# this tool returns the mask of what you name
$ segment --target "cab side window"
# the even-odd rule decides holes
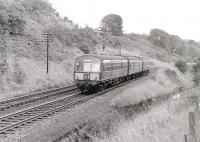
[[[81,62],[76,62],[75,66],[75,70],[78,71],[83,71],[83,63]]]

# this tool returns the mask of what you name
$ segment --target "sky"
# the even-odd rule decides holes
[[[98,28],[103,17],[109,14],[117,14],[121,16],[123,20],[123,29],[126,33],[130,33],[149,34],[150,30],[156,28],[162,29],[170,34],[177,35],[184,39],[192,39],[200,42],[200,0],[48,0],[62,17],[66,16],[75,23],[79,24],[81,27],[85,27],[87,25],[93,28]]]

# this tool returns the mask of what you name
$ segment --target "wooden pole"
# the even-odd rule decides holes
[[[51,41],[52,43],[52,36],[48,33],[43,34],[45,35],[46,46],[47,50],[46,48],[47,53],[46,57],[47,59],[46,58],[47,66],[47,75],[49,72],[49,46]]]
[[[49,72],[49,35],[47,33],[47,75]]]

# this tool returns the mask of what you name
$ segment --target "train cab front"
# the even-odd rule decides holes
[[[90,90],[100,81],[100,61],[94,59],[90,57],[80,56],[82,57],[78,57],[75,61],[74,77],[74,81],[77,85],[81,91]]]

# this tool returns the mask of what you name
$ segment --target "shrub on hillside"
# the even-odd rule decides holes
[[[55,12],[55,11],[52,7],[52,6],[48,1],[42,0],[26,0],[22,1],[22,3],[23,6],[26,10],[27,11],[31,13],[36,13],[40,12],[46,15],[50,14],[51,12]]]
[[[25,80],[26,80],[26,76],[19,64],[17,60],[14,62],[14,70],[13,77],[13,81],[18,84],[24,84]]]
[[[23,16],[22,15],[21,8],[20,10],[21,6],[15,5],[13,3],[13,5],[7,8],[1,7],[0,8],[3,8],[1,9],[0,10],[0,29],[3,30],[1,29],[5,30],[10,31],[10,34],[13,35],[15,33],[22,33],[24,30],[26,22]],[[17,7],[17,6],[18,6],[18,10]]]
[[[83,44],[84,45],[82,45],[78,48],[85,54],[89,54],[90,52],[90,51],[88,46]]]
[[[187,65],[185,61],[179,60],[177,62],[176,60],[175,66],[183,73],[185,73],[187,70]]]
[[[192,71],[193,78],[193,82],[195,86],[199,86],[200,82],[200,62],[199,60],[196,64],[196,65],[193,66]]]
[[[8,18],[7,27],[8,25],[10,32],[11,30],[10,34],[14,35],[12,34],[17,33],[21,34],[24,30],[26,21],[21,18],[16,16],[10,15],[9,16],[9,20]]]

